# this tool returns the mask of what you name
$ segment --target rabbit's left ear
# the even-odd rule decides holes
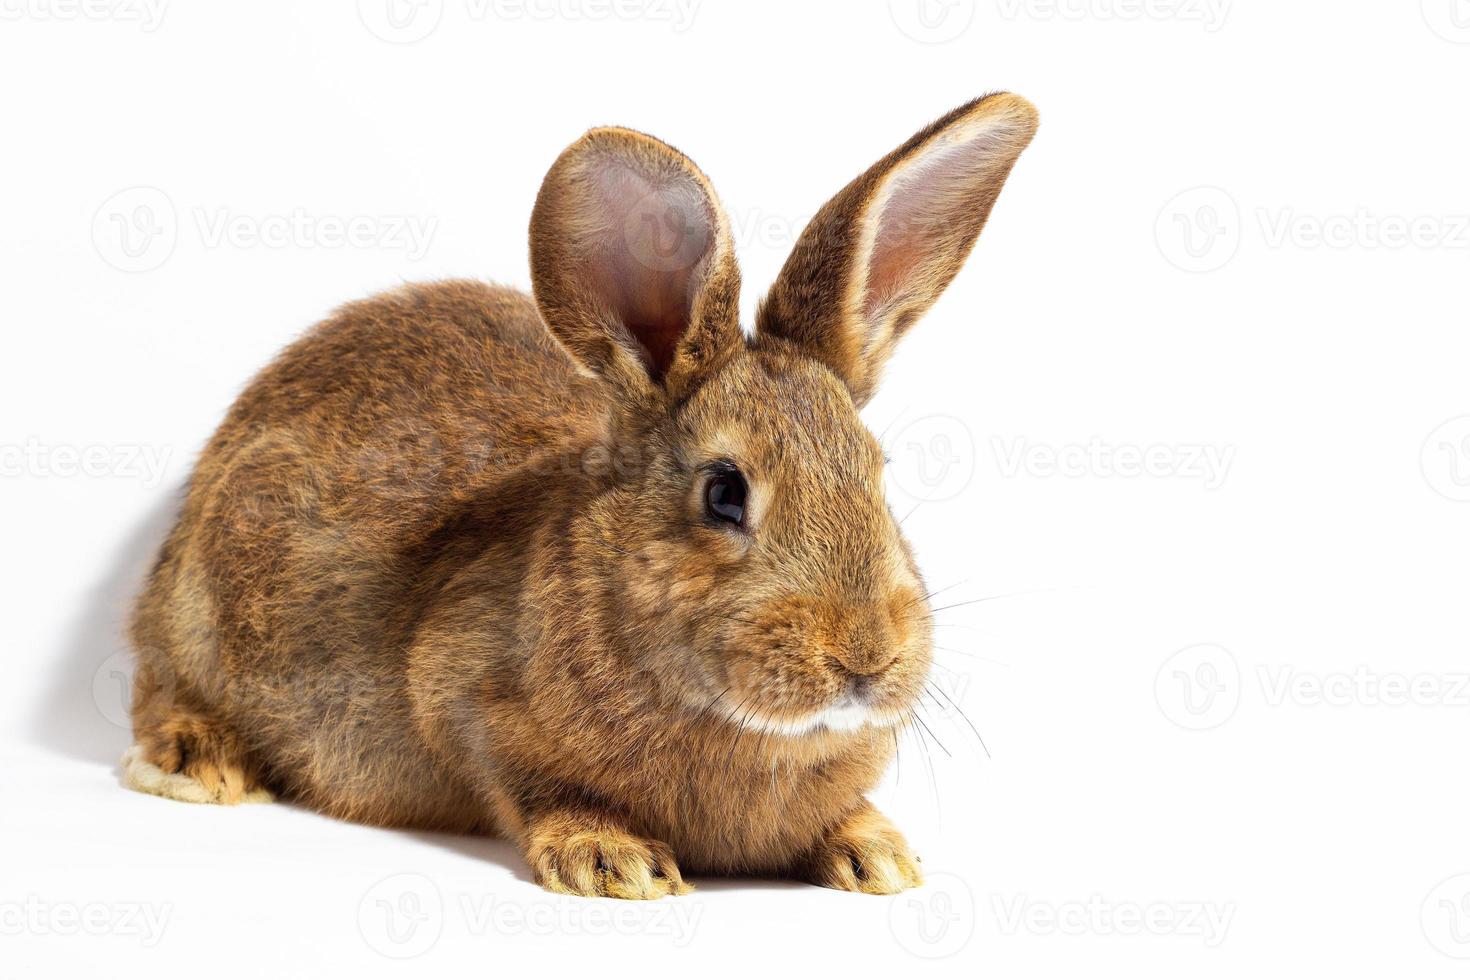
[[[738,320],[739,278],[726,217],[705,175],[682,153],[654,138],[632,130],[611,127],[592,130],[562,153],[545,178],[534,209],[529,233],[534,296],[549,328],[582,365],[611,383],[627,409],[650,411],[676,397],[744,342]]]
[[[933,303],[957,273],[974,244],[1015,161],[1033,137],[1038,121],[1034,106],[1018,96],[1000,92],[961,106],[920,132],[848,185],[819,211],[802,234],[774,286],[761,303],[757,316],[758,337],[781,337],[828,366],[845,381],[859,407],[872,396],[882,367],[898,339]]]

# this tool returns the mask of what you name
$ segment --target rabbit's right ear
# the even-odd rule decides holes
[[[535,297],[546,324],[579,363],[613,384],[628,407],[652,409],[680,396],[745,341],[738,321],[739,277],[726,218],[706,177],[684,154],[648,135],[621,128],[593,129],[561,154],[545,178],[533,211],[530,233],[532,282]]]
[[[762,302],[757,315],[757,337],[778,338],[828,366],[847,385],[856,404],[862,405],[872,396],[883,364],[899,339],[932,304],[957,273],[976,240],[1015,161],[1029,143],[1037,127],[1037,112],[1024,98],[1000,92],[963,105],[920,132],[850,183],[819,211],[801,235],[775,284]]]

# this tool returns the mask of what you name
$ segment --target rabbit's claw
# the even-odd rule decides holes
[[[244,749],[233,734],[211,720],[177,710],[147,729],[138,731],[139,741],[128,750],[122,761],[124,785],[137,791],[186,802],[232,805],[240,803],[273,801],[272,794],[262,786],[245,759]]]
[[[639,837],[615,827],[605,825],[578,829],[552,827],[533,834],[528,856],[539,884],[551,891],[571,895],[628,899],[655,899],[670,895],[681,895],[693,890],[682,879],[671,849],[664,843]]]
[[[810,880],[827,887],[876,895],[894,894],[923,884],[923,877],[919,858],[912,852],[903,836],[877,810],[866,810],[846,819],[826,835],[809,858]]]

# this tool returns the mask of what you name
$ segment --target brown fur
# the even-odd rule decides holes
[[[747,341],[738,324],[739,279],[725,217],[705,176],[673,148],[630,130],[596,129],[564,153],[549,173],[532,217],[534,301],[512,290],[463,280],[413,286],[345,307],[288,349],[242,393],[198,462],[184,507],[135,612],[135,731],[144,762],[201,780],[213,798],[230,803],[260,785],[342,819],[513,837],[546,888],[640,899],[685,891],[683,872],[797,874],[836,888],[891,893],[921,880],[905,841],[863,798],[885,768],[929,668],[931,623],[924,588],[883,496],[881,451],[856,414],[895,338],[955,273],[1035,122],[1029,105],[1002,94],[957,109],[848,187],[814,221],[761,310],[759,333]],[[933,213],[921,182],[900,179],[925,145],[994,124],[1002,138],[962,149],[983,158],[947,168],[972,214],[931,234],[871,225],[864,213]],[[744,529],[704,516],[704,467],[713,459],[736,462],[751,486]],[[849,730],[821,713],[850,691],[865,691],[869,723]]]

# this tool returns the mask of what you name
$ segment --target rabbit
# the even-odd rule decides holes
[[[414,284],[344,306],[293,343],[243,391],[198,459],[178,517],[132,615],[134,744],[122,764],[130,788],[187,801],[230,804],[284,798],[339,818],[386,826],[505,837],[515,843],[542,887],[564,894],[644,899],[687,893],[686,875],[764,875],[880,895],[920,885],[921,865],[903,836],[865,797],[885,770],[924,686],[933,647],[929,595],[884,494],[882,448],[859,418],[895,345],[958,273],[1038,120],[1033,106],[1004,92],[954,108],[840,190],[806,226],[746,335],[739,318],[739,277],[728,221],[705,174],[675,148],[629,128],[594,128],[559,155],[540,188],[529,225],[532,294],[472,280]]]

